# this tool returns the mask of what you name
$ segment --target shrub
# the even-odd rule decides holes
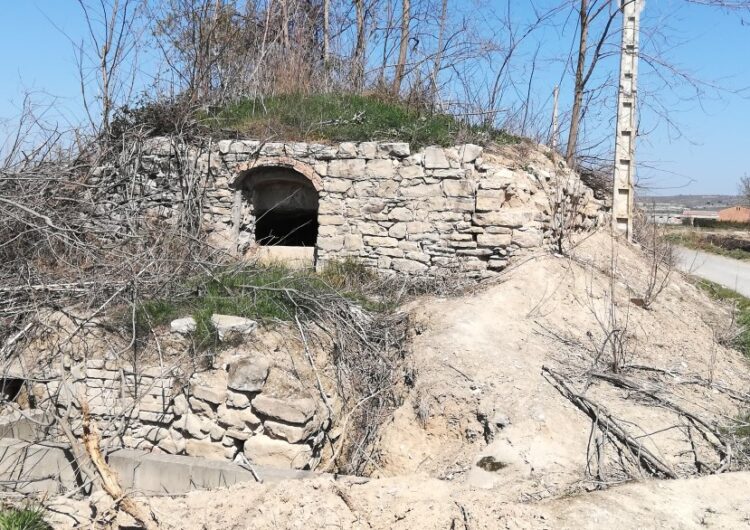
[[[0,530],[51,530],[52,528],[43,518],[44,511],[42,507],[32,507],[18,508],[12,507],[0,510]]]

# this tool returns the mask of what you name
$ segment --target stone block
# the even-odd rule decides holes
[[[238,392],[234,392],[230,390],[227,394],[227,398],[226,402],[227,406],[235,408],[245,408],[250,406],[250,398],[246,395],[242,393]]]
[[[307,426],[291,425],[267,420],[264,424],[264,431],[271,437],[277,439],[281,439],[293,444],[305,441],[313,434],[318,426],[314,422],[310,422]]]
[[[328,225],[343,225],[346,223],[346,219],[340,215],[319,215],[318,218],[319,223],[321,226]]]
[[[391,268],[399,272],[411,274],[424,273],[428,268],[425,264],[418,261],[407,259],[393,259],[391,264]]]
[[[293,142],[285,144],[285,152],[287,156],[294,158],[304,158],[308,156],[310,152],[308,144],[303,142]]]
[[[358,144],[358,155],[363,158],[368,159],[372,159],[377,158],[378,154],[378,146],[376,142],[362,142]]]
[[[445,151],[439,147],[431,146],[424,149],[424,166],[428,169],[446,169],[451,167],[446,157]]]
[[[477,242],[480,247],[503,247],[508,246],[511,242],[511,234],[478,234],[477,237]]]
[[[268,142],[266,143],[262,143],[260,149],[260,155],[270,157],[284,156],[284,144],[279,142]]]
[[[408,157],[410,154],[410,148],[408,143],[396,142],[385,142],[379,144],[378,151],[381,156],[390,156],[400,158]]]
[[[282,399],[261,395],[255,397],[252,401],[252,405],[255,412],[260,415],[275,420],[292,424],[306,424],[313,416],[316,409],[315,401],[309,398],[289,399]]]
[[[393,238],[402,239],[406,236],[407,232],[407,224],[402,222],[397,222],[392,225],[388,230],[388,235]]]
[[[249,461],[259,465],[280,468],[287,468],[300,469],[306,466],[312,456],[312,451],[309,446],[302,444],[292,444],[279,440],[275,440],[264,435],[255,435],[246,441],[244,447],[244,454]]]
[[[190,397],[188,400],[191,410],[196,413],[204,415],[211,416],[214,414],[213,409],[210,404],[194,397]]]
[[[403,207],[396,207],[391,210],[388,214],[388,219],[396,221],[409,221],[413,220],[414,216],[413,211],[407,208]]]
[[[473,144],[464,144],[458,148],[460,159],[462,163],[472,163],[476,161],[481,155],[483,151],[483,147]]]
[[[399,176],[403,179],[412,179],[421,178],[425,176],[424,166],[420,165],[412,165],[410,166],[402,166],[398,168],[398,172]]]
[[[396,168],[393,161],[389,159],[376,159],[367,161],[365,173],[366,177],[374,179],[393,179],[396,173],[395,172]]]
[[[174,419],[174,414],[170,413],[164,413],[145,411],[140,411],[138,414],[138,418],[143,421],[166,424],[171,423]]]
[[[185,318],[174,319],[170,324],[170,330],[174,333],[185,335],[194,332],[196,329],[196,323],[193,317],[183,317]]]
[[[366,236],[363,238],[365,244],[369,246],[377,248],[380,247],[398,247],[398,240],[394,238],[390,237]]]
[[[337,251],[342,249],[344,245],[344,236],[328,236],[324,237],[320,236],[317,241],[317,246],[319,250],[330,251]]]
[[[214,443],[209,441],[188,439],[186,442],[185,451],[187,455],[216,460],[224,460],[224,447],[219,443]]]
[[[366,162],[362,159],[346,159],[344,160],[332,160],[328,165],[328,177],[334,177],[355,180],[363,178],[365,175],[365,168]]]
[[[247,427],[253,429],[257,428],[261,422],[259,418],[254,414],[250,408],[238,409],[228,408],[224,406],[220,406],[217,410],[217,420],[219,424],[228,428],[232,428],[241,430]]]
[[[327,192],[336,193],[345,193],[351,188],[353,181],[347,178],[326,178],[324,181],[324,188]]]
[[[512,236],[512,243],[522,248],[540,247],[543,243],[543,235],[541,232],[534,230],[526,230],[522,231],[518,230],[514,230]]]
[[[399,190],[401,196],[407,198],[418,198],[437,197],[442,198],[443,193],[440,184],[417,184],[419,185],[404,187],[403,185]]]
[[[213,314],[211,317],[211,322],[218,334],[219,341],[222,341],[230,335],[233,334],[245,335],[253,333],[257,328],[258,325],[256,321],[246,318],[236,316],[228,315]]]
[[[227,394],[226,386],[208,386],[204,384],[192,382],[190,386],[193,397],[208,403],[216,405],[222,403],[226,400]]]
[[[338,148],[337,157],[340,159],[352,159],[358,157],[357,145],[352,142],[342,142]]]
[[[173,410],[176,415],[182,415],[186,414],[189,410],[188,401],[186,397],[182,394],[178,394],[174,399],[173,406]]]
[[[362,248],[364,244],[362,236],[358,234],[349,234],[344,236],[344,250],[350,251],[363,249]]]
[[[333,146],[328,146],[320,144],[309,144],[309,155],[318,160],[333,160],[337,157],[338,149]]]
[[[510,227],[514,228],[519,227],[533,220],[533,212],[528,210],[514,209],[500,209],[502,210],[484,213],[478,213],[473,216],[473,221],[480,226],[488,226],[492,225]]]
[[[446,196],[453,197],[474,197],[474,186],[472,182],[467,180],[447,180],[442,183],[443,191]]]

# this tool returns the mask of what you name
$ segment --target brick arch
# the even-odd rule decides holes
[[[317,192],[323,191],[323,185],[322,180],[315,170],[309,165],[288,157],[261,157],[250,162],[246,162],[242,163],[237,166],[237,175],[231,184],[233,188],[238,188],[247,176],[250,171],[260,170],[264,168],[286,168],[295,171],[308,179]]]

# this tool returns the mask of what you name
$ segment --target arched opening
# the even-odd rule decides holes
[[[292,169],[284,167],[259,167],[249,171],[241,184],[246,197],[251,202],[254,219],[254,238],[257,245],[267,246],[315,247],[318,231],[318,192],[308,178]]]

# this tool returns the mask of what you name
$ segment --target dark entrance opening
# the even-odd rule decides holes
[[[262,246],[282,246],[315,247],[318,231],[318,193],[306,177],[290,169],[278,167],[276,168],[259,168],[249,175],[245,182],[246,189],[251,197],[255,219],[255,241]]]

